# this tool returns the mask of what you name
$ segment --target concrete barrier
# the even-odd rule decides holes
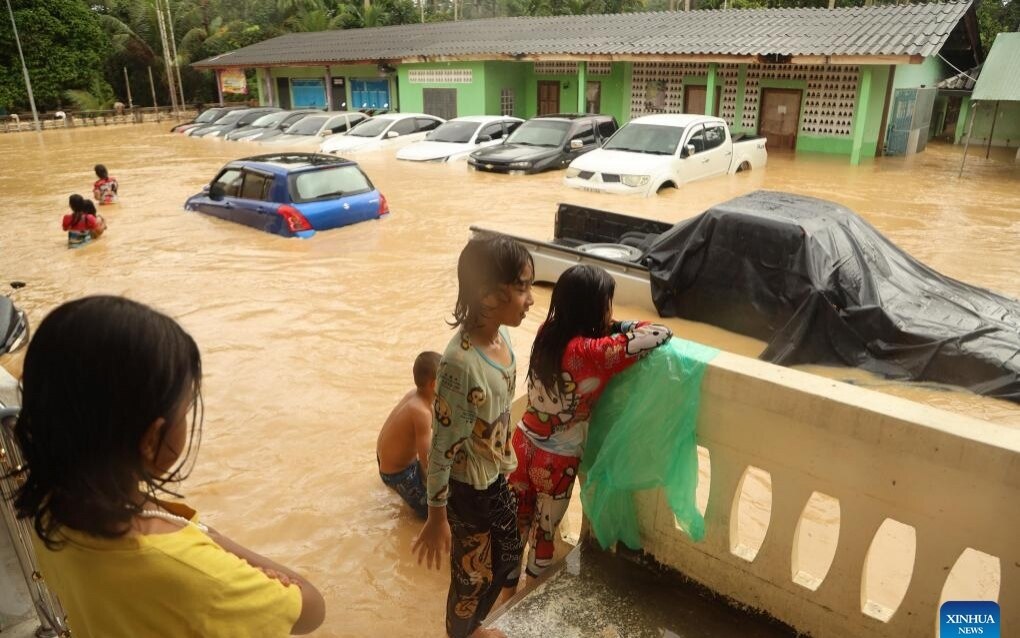
[[[737,603],[759,609],[800,630],[815,636],[926,637],[936,635],[937,610],[943,600],[999,600],[1003,637],[1020,633],[1020,430],[963,417],[824,378],[721,352],[705,375],[698,434],[702,462],[702,499],[707,495],[706,540],[694,544],[680,530],[660,491],[642,492],[636,497],[644,551],[658,561]]]

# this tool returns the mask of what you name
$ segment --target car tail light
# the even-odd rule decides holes
[[[390,211],[386,197],[380,192],[380,198],[378,214],[380,217],[384,215],[389,215]]]
[[[294,207],[287,205],[281,205],[277,210],[278,214],[283,217],[290,231],[296,233],[302,231],[312,230],[312,227],[306,218]]]

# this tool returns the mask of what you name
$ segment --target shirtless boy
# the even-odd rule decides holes
[[[426,351],[418,355],[414,362],[413,373],[415,388],[407,393],[390,413],[383,426],[377,441],[377,460],[382,481],[397,492],[412,508],[420,518],[425,519],[428,513],[423,467],[427,467],[429,449],[431,444],[433,409],[436,390],[436,373],[441,357],[439,353]]]

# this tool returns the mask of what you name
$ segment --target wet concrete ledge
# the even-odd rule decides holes
[[[509,638],[716,638],[739,636],[743,638],[787,638],[798,635],[795,630],[763,614],[739,608],[707,589],[657,564],[639,552],[608,553],[582,542],[544,576],[537,585],[519,593],[505,605],[491,615],[485,626],[502,629]]]

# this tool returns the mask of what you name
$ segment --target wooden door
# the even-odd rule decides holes
[[[796,145],[796,139],[799,126],[799,114],[803,91],[795,89],[777,89],[763,88],[761,94],[758,134],[768,137],[766,146],[769,151],[776,150],[794,150]]]
[[[538,115],[546,115],[555,114],[560,112],[560,86],[559,81],[538,81]]]
[[[693,114],[705,114],[705,105],[707,93],[707,87],[698,85],[684,86],[684,113]],[[718,116],[720,107],[721,87],[717,86],[715,92],[715,99],[713,109],[713,115]]]

